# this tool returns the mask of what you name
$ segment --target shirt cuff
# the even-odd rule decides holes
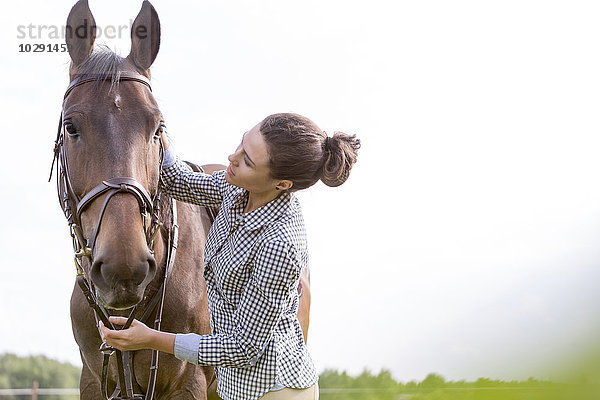
[[[198,358],[199,346],[201,338],[201,335],[191,333],[187,334],[176,334],[174,346],[174,353],[175,357],[179,359],[196,365],[199,363]]]
[[[277,377],[275,380],[275,384],[268,390],[271,391],[278,391],[283,389],[287,387],[286,386],[280,383]]]
[[[175,164],[176,160],[176,156],[173,149],[173,146],[169,146],[165,152],[164,155],[162,166],[164,168],[166,168],[170,167]]]

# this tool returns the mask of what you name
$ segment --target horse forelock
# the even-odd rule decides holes
[[[140,71],[137,67],[126,58],[122,57],[114,52],[106,45],[97,45],[91,55],[80,64],[72,67],[71,74],[71,79],[77,78],[91,78],[95,79],[95,87],[107,81],[110,82],[111,88],[118,85],[121,73],[125,71],[132,72],[137,72],[143,75],[145,71]]]

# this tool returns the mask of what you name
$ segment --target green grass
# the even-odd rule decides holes
[[[582,385],[570,385],[552,384],[547,386],[529,388],[523,387],[512,388],[508,387],[498,388],[456,388],[420,389],[409,391],[366,390],[362,391],[333,391],[329,389],[321,390],[320,400],[440,400],[596,400],[600,399],[600,388],[596,386]]]
[[[548,381],[539,381],[532,378],[525,381],[504,381],[481,378],[473,382],[459,381],[446,381],[441,375],[431,373],[421,382],[412,381],[405,384],[394,380],[388,370],[383,370],[376,376],[367,371],[355,377],[333,370],[325,370],[320,377],[320,399],[325,400],[474,400],[600,400],[600,384],[595,384],[596,380],[582,379],[575,383],[559,383]]]

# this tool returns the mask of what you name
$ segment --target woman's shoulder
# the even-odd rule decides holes
[[[291,197],[288,206],[284,212],[272,223],[267,226],[263,236],[263,243],[276,242],[284,244],[297,250],[304,250],[306,247],[306,231],[304,221],[298,200],[294,197]]]

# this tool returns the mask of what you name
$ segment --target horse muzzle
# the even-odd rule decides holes
[[[156,262],[152,254],[148,251],[136,252],[137,254],[113,252],[105,251],[95,257],[90,272],[90,276],[98,294],[98,298],[104,307],[119,310],[131,308],[142,300],[146,287],[156,274]]]
[[[151,231],[157,233],[159,225],[155,224],[146,230],[146,216],[158,211],[152,204],[150,197],[138,182],[130,178],[121,178],[106,181],[80,202],[77,214],[84,226],[88,226],[88,242],[91,255],[90,279],[94,286],[100,302],[107,308],[120,310],[133,307],[142,300],[147,285],[154,277],[157,269],[153,249],[153,235],[149,235]],[[103,195],[104,201],[92,202]],[[96,228],[90,231],[96,218]],[[83,213],[84,209],[88,209],[89,213]],[[141,211],[142,219],[137,211]]]

